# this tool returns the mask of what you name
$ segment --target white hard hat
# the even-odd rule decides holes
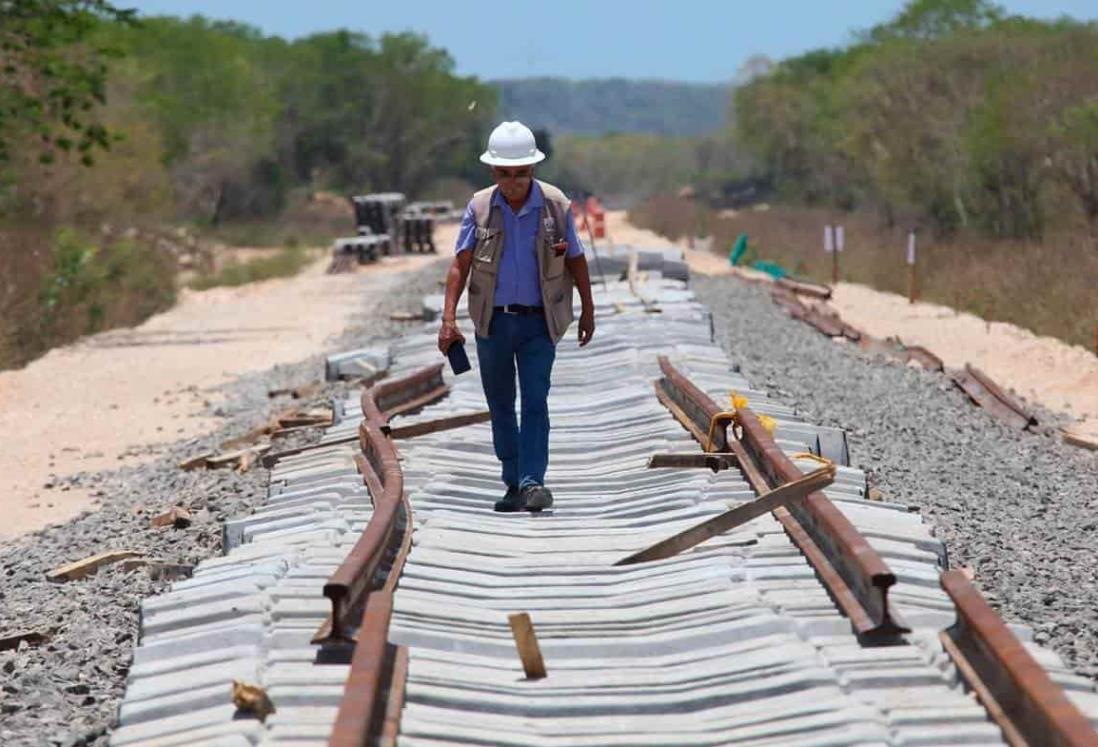
[[[535,139],[531,130],[519,121],[502,122],[493,130],[489,137],[488,148],[480,157],[481,162],[494,166],[520,166],[537,164],[546,158],[545,154],[537,149]]]

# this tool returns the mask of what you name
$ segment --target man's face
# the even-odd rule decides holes
[[[505,199],[512,202],[517,202],[525,200],[530,188],[533,172],[533,166],[506,167],[494,166],[492,170],[493,176]]]

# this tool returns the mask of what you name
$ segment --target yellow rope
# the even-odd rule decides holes
[[[739,411],[747,407],[749,403],[747,398],[733,391],[728,394],[732,410],[717,413],[711,418],[705,448],[706,452],[712,452],[717,428],[722,424],[726,425],[730,423],[737,427],[741,426]],[[756,416],[760,423],[772,437],[776,428],[776,421],[767,415],[757,414]]]

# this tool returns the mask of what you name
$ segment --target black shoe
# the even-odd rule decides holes
[[[553,505],[553,497],[551,491],[547,488],[541,485],[535,484],[531,484],[523,487],[520,494],[523,501],[525,509],[532,512],[539,512]]]
[[[497,512],[517,512],[526,508],[526,503],[522,492],[516,486],[509,486],[506,493],[503,498],[494,504],[494,510]]]

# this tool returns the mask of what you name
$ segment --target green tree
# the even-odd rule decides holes
[[[135,11],[118,9],[103,0],[0,0],[0,161],[8,160],[11,141],[32,135],[38,140],[41,162],[52,162],[56,151],[77,151],[86,165],[92,164],[95,149],[109,147],[110,136],[94,115],[95,106],[105,102],[107,59],[118,52],[112,46],[94,43],[93,31],[105,22],[130,23]]]

